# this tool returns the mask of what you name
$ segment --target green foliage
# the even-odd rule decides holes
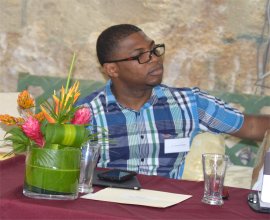
[[[61,193],[71,194],[77,192],[80,170],[80,157],[81,153],[80,149],[76,148],[68,148],[55,150],[46,148],[32,148],[31,152],[29,152],[26,162],[26,167],[25,184],[28,189],[34,192],[39,193],[50,193],[48,194]]]
[[[12,144],[13,150],[4,156],[8,156],[14,153],[16,154],[24,152],[26,152],[28,145],[30,148],[33,144],[30,140],[30,139],[26,137],[26,136],[23,132],[19,127],[15,127],[8,131],[5,137],[5,141],[9,141],[13,143]]]
[[[77,147],[77,148],[81,147],[84,142],[88,140],[88,134],[87,130],[84,125],[63,124],[47,124],[45,132],[45,135],[46,143],[51,144],[57,144],[66,146]]]

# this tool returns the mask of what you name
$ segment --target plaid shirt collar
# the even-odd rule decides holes
[[[150,99],[141,107],[144,109],[149,107],[157,103],[158,101],[159,100],[164,99],[166,100],[167,98],[164,93],[160,85],[158,85],[153,88],[152,93]],[[107,101],[108,109],[110,106],[114,106],[118,105],[122,110],[124,108],[116,99],[113,93],[112,92],[111,88],[112,82],[111,80],[108,80],[105,87],[105,96],[107,97]]]

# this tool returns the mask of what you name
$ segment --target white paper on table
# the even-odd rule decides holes
[[[115,188],[113,188],[109,187],[92,194],[86,194],[80,198],[89,199],[103,201],[120,203],[125,204],[139,205],[146,206],[161,208],[165,208],[174,205],[183,201],[193,196],[187,195],[171,193],[151,190],[142,189],[138,190]]]

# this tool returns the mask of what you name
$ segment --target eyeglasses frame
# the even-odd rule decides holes
[[[151,50],[143,52],[138,55],[122,59],[109,61],[105,61],[104,63],[112,63],[117,62],[130,61],[137,60],[139,64],[144,64],[150,62],[152,58],[152,54],[154,54],[158,57],[162,56],[165,52],[165,44],[158,44]],[[140,63],[139,58],[142,54],[147,53],[149,53],[150,51],[149,57],[150,59],[146,62]],[[162,55],[158,55],[155,53],[155,49],[159,47],[163,47],[164,49],[164,53]]]

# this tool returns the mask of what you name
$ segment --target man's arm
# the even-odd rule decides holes
[[[231,135],[239,137],[245,139],[257,140],[259,141],[263,140],[264,136],[265,133],[267,129],[270,129],[270,115],[248,115],[244,114],[244,121],[243,125],[240,130],[236,132],[231,134]]]

